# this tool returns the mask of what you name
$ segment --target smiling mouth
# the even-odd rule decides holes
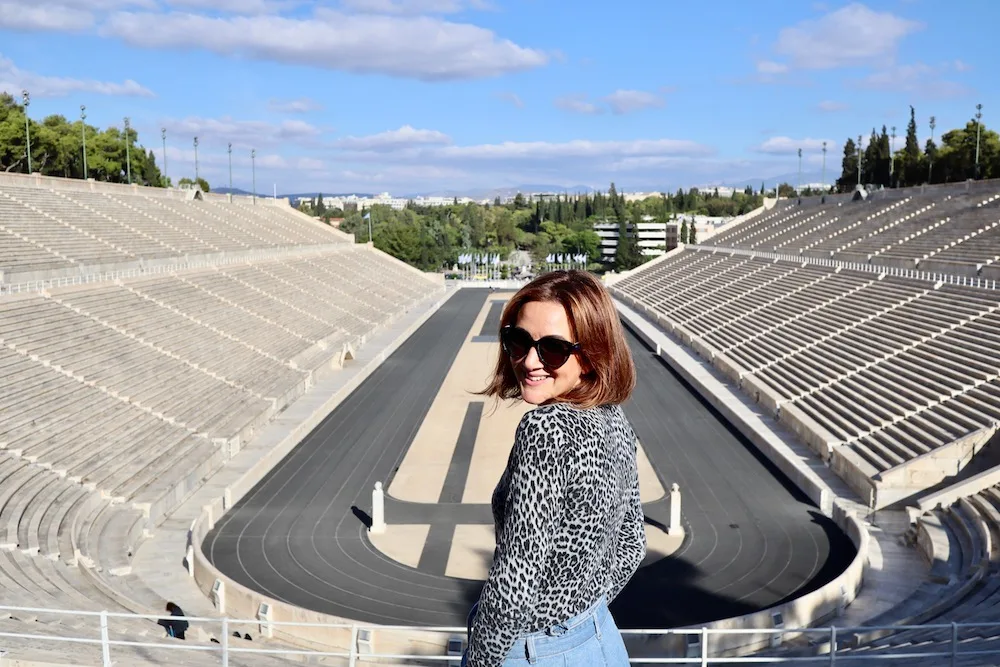
[[[525,376],[524,383],[529,386],[537,386],[548,380],[552,376],[545,376],[537,377]]]

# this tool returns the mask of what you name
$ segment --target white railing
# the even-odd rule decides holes
[[[800,255],[736,248],[694,245],[686,247],[696,251],[716,253],[721,252],[730,254],[806,264],[836,268],[930,282],[972,287],[983,289],[998,289],[998,280],[992,280],[895,267],[804,256]]]
[[[98,620],[95,636],[59,636],[18,632],[0,631],[0,640],[9,646],[0,657],[18,658],[18,650],[9,639],[31,640],[25,654],[55,644],[100,645],[102,667],[125,663],[112,657],[129,648],[205,652],[216,653],[223,667],[229,667],[230,656],[259,655],[344,659],[350,667],[360,663],[396,660],[412,661],[416,664],[458,663],[460,656],[392,653],[379,653],[373,650],[378,632],[405,632],[440,633],[450,637],[466,635],[466,627],[429,627],[317,623],[189,617],[0,606],[0,613],[64,615]],[[722,629],[698,628],[621,630],[627,644],[636,644],[629,662],[636,664],[683,664],[704,666],[727,664],[783,664],[802,663],[829,665],[849,663],[890,664],[897,660],[937,658],[955,666],[957,660],[971,656],[1000,657],[1000,646],[978,647],[960,636],[962,630],[976,629],[992,636],[1000,635],[1000,622],[986,623],[958,623],[899,626]],[[900,651],[885,646],[875,654],[839,648],[841,637],[854,644],[857,634],[883,638],[897,632],[930,632],[946,630],[949,638],[921,651]],[[326,651],[276,645],[275,641],[260,641],[287,626],[350,631],[350,647]],[[109,622],[112,618],[156,622],[167,619],[189,621],[188,640],[169,639],[164,631],[163,641],[138,641],[112,638]],[[767,655],[712,655],[714,645],[723,636],[756,634],[765,641]],[[684,654],[676,657],[645,655],[640,644],[648,638],[673,640],[674,649],[667,652]],[[256,648],[243,640],[233,641],[232,631],[251,626],[257,636]],[[197,631],[215,627],[219,631],[213,642],[201,643],[194,639]],[[74,664],[81,664],[79,657],[74,657]]]
[[[179,258],[177,262],[66,276],[55,278],[6,284],[0,283],[0,296],[13,294],[37,292],[52,288],[113,281],[141,277],[146,277],[187,270],[253,262],[320,255],[333,251],[343,251],[353,246],[341,243],[310,246],[287,246],[238,252],[228,252],[218,255],[206,255]]]

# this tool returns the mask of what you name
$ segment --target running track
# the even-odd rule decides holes
[[[456,294],[218,523],[202,545],[205,553],[218,568],[237,581],[268,596],[303,607],[364,622],[414,625],[461,626],[482,585],[404,566],[384,556],[368,543],[365,526],[374,481],[390,481],[485,299],[485,290],[464,290]],[[841,572],[854,554],[851,542],[637,339],[629,338],[638,368],[638,387],[626,410],[665,488],[675,481],[681,486],[686,541],[673,556],[640,570],[612,608],[621,627],[672,627],[709,621],[761,609],[818,587]],[[492,522],[487,505],[413,504],[386,498],[387,519],[391,523],[428,523],[433,525],[429,547],[446,554],[451,524]],[[665,500],[645,505],[646,521],[666,523]]]

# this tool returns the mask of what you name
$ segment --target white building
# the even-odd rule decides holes
[[[643,255],[650,257],[658,256],[678,246],[680,225],[685,221],[690,225],[694,221],[696,232],[696,241],[702,241],[714,235],[717,228],[732,219],[726,218],[703,216],[692,216],[681,214],[674,220],[659,223],[651,216],[644,216],[638,230],[638,244]],[[618,246],[619,224],[612,221],[594,224],[594,230],[601,239],[601,260],[606,263],[612,263]],[[629,230],[633,229],[630,223]]]
[[[370,208],[374,205],[387,206],[395,210],[403,210],[411,200],[415,206],[445,206],[455,204],[456,198],[452,197],[418,197],[411,199],[391,196],[387,191],[371,197],[360,197],[353,195],[338,197],[324,198],[325,205],[329,208],[338,208],[342,210],[351,205],[359,210]],[[474,203],[473,199],[466,197],[459,197],[456,201],[460,204]]]

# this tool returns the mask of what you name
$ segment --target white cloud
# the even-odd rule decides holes
[[[693,157],[710,155],[713,151],[710,147],[693,141],[668,139],[613,141],[576,140],[564,142],[505,142],[498,144],[486,144],[462,146],[451,146],[440,150],[437,154],[447,159],[464,159],[480,161],[501,160],[574,160],[584,158],[594,158],[612,160],[628,157],[661,156]]]
[[[499,99],[509,103],[519,109],[524,107],[524,102],[516,93],[510,92],[500,92],[495,95]]]
[[[847,110],[850,106],[845,103],[831,100],[825,100],[817,103],[817,109],[824,112],[838,112]]]
[[[234,147],[245,148],[296,143],[312,146],[321,134],[320,130],[314,126],[301,120],[287,120],[280,123],[270,123],[262,121],[240,121],[227,116],[219,118],[188,117],[183,119],[165,119],[161,124],[168,132],[168,136],[183,136],[185,142],[191,142],[194,136],[199,136],[199,142],[216,143],[222,145],[232,141]]]
[[[902,93],[928,99],[939,99],[957,97],[969,93],[968,88],[962,84],[944,78],[953,68],[959,69],[953,64],[934,66],[919,62],[907,65],[896,65],[874,72],[857,82],[859,87],[875,90]]]
[[[613,113],[620,115],[651,108],[660,108],[664,106],[664,99],[659,95],[645,91],[620,89],[602,99],[610,107]]]
[[[27,3],[22,0],[12,0],[10,1],[0,1],[0,28],[23,31],[47,30],[62,31],[77,31],[86,29],[92,26],[95,18],[91,12],[65,5],[51,5],[44,3]]]
[[[324,105],[312,99],[305,97],[292,100],[281,100],[272,98],[268,102],[268,109],[273,112],[280,113],[305,113],[324,110]]]
[[[557,108],[574,113],[593,115],[602,114],[609,110],[616,115],[621,115],[652,108],[661,108],[666,104],[661,94],[644,91],[627,89],[619,89],[614,92],[601,98],[595,102],[590,101],[587,95],[581,94],[573,94],[561,96],[554,100],[554,104]]]
[[[431,14],[448,14],[457,13],[470,9],[488,9],[492,6],[484,0],[341,0],[340,4],[343,9],[362,13],[408,15]]]
[[[193,8],[199,10],[248,15],[271,13],[283,9],[293,7],[303,3],[293,0],[166,0],[167,4],[173,7]]]
[[[752,148],[755,152],[773,155],[796,155],[798,149],[802,149],[804,153],[809,152],[820,151],[824,142],[826,142],[828,151],[833,149],[836,144],[833,140],[827,139],[815,139],[811,138],[795,139],[784,136],[775,136]]]
[[[953,64],[954,67],[957,72],[964,72],[969,71],[973,69],[972,65],[969,64],[959,59],[956,59]]]
[[[851,66],[862,66],[894,58],[899,42],[906,36],[922,28],[921,23],[899,17],[889,12],[875,11],[860,3],[853,3],[816,19],[803,21],[795,26],[782,29],[774,48],[775,52],[790,59],[795,67],[807,69],[827,69]]]
[[[146,97],[153,97],[154,93],[147,88],[130,79],[119,83],[94,80],[47,76],[21,70],[9,59],[0,54],[0,90],[19,96],[22,89],[27,89],[31,95],[38,97],[60,97],[75,93],[91,93],[100,95]]]
[[[357,137],[350,136],[336,141],[335,146],[344,150],[355,151],[370,151],[375,152],[394,151],[423,146],[447,145],[452,141],[445,133],[434,130],[416,129],[409,125],[405,125],[398,129],[367,136]]]
[[[148,48],[198,48],[224,55],[307,65],[356,73],[378,73],[431,81],[480,78],[540,67],[550,58],[541,51],[520,46],[478,26],[451,22],[428,16],[410,17],[375,15],[354,15],[326,9],[317,9],[313,17],[306,19],[271,16],[214,17],[176,12],[162,14],[152,13],[120,12],[111,15],[101,29],[102,35],[118,37],[132,46]]]
[[[598,114],[603,113],[603,109],[592,102],[588,101],[585,95],[573,94],[575,95],[567,95],[559,97],[554,100],[554,104],[557,108],[574,113],[587,114]]]
[[[770,75],[783,74],[788,72],[789,68],[787,64],[766,60],[761,60],[756,62],[756,68],[758,73],[766,75]]]

